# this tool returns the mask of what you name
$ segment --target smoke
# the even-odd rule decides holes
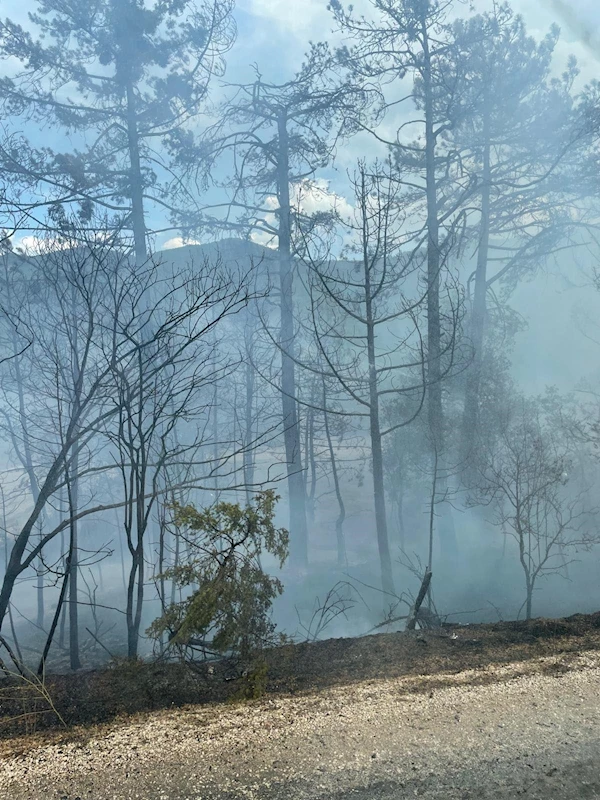
[[[579,40],[594,58],[599,60],[600,54],[600,31],[597,26],[594,28],[577,12],[571,4],[562,0],[548,0],[550,6],[554,11],[564,22],[567,27],[576,35]]]

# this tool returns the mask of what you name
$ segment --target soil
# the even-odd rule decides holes
[[[288,645],[267,652],[267,671],[264,689],[267,696],[295,696],[320,693],[332,687],[344,688],[382,680],[404,679],[405,689],[413,694],[449,685],[461,674],[469,674],[471,686],[501,681],[501,665],[523,664],[525,672],[538,671],[556,674],[569,669],[579,654],[600,651],[600,617],[599,613],[588,615],[576,615],[559,620],[548,619],[476,625],[445,625],[439,630],[380,634],[358,638],[333,639],[319,642]],[[36,687],[15,691],[15,687],[0,683],[0,755],[18,752],[45,741],[87,738],[86,727],[137,714],[176,707],[219,704],[239,697],[248,687],[245,679],[230,680],[225,666],[214,665],[197,673],[180,664],[119,662],[104,669],[74,674],[48,676],[44,685],[52,704],[42,698]]]
[[[418,796],[427,800],[534,800],[598,800],[600,796],[600,650],[540,656],[529,660],[450,673],[371,679],[289,695],[273,695],[245,704],[194,706],[142,714],[85,729],[77,739],[72,729],[70,740],[30,741],[27,750],[0,758],[0,800],[207,800],[407,800]]]

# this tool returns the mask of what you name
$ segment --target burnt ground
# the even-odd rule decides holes
[[[451,685],[453,675],[466,672],[471,686],[502,681],[502,665],[520,664],[510,675],[528,674],[528,663],[536,664],[534,672],[556,675],[574,668],[579,654],[600,650],[600,612],[591,615],[576,615],[561,619],[548,619],[475,625],[448,625],[436,631],[379,634],[358,638],[334,639],[313,643],[291,644],[270,651],[267,655],[266,696],[297,696],[314,695],[329,689],[356,686],[402,678],[406,690],[413,695]],[[245,688],[243,679],[230,680],[217,668],[199,675],[180,664],[120,662],[100,670],[46,677],[46,687],[55,712],[34,688],[23,694],[0,682],[0,756],[7,756],[48,741],[70,741],[88,738],[87,729],[117,718],[122,719],[150,711],[216,704],[238,699]]]

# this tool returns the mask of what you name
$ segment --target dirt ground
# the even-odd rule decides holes
[[[546,619],[478,625],[455,625],[428,632],[379,634],[355,639],[337,639],[285,646],[267,653],[268,665],[266,695],[300,695],[372,681],[407,678],[412,692],[424,691],[422,684],[428,688],[447,685],[450,676],[472,669],[473,685],[498,680],[490,668],[519,662],[526,663],[547,656],[561,656],[563,666],[579,653],[600,650],[600,617],[599,613],[588,615],[578,615],[556,620]],[[226,680],[219,668],[196,675],[182,665],[173,664],[121,662],[105,669],[48,677],[46,683],[57,714],[32,693],[26,708],[38,711],[32,726],[30,717],[21,717],[25,703],[0,684],[0,753],[27,746],[34,728],[34,741],[41,741],[47,735],[57,735],[65,739],[72,735],[81,736],[88,726],[139,713],[189,705],[221,703],[240,692],[240,680]]]
[[[0,800],[196,800],[399,800],[416,797],[445,800],[506,800],[523,796],[528,800],[587,800],[600,797],[600,651],[540,656],[524,661],[428,676],[412,676],[372,679],[290,695],[271,696],[249,704],[199,706],[155,712],[87,729],[86,736],[35,744],[0,760]]]
[[[47,688],[66,728],[41,703],[33,732],[16,714],[22,706],[0,685],[0,800],[126,800],[140,797],[149,800],[388,800],[417,797],[455,800],[526,797],[553,800],[600,798],[600,613],[563,619],[446,627],[435,631],[387,634],[288,646],[269,652],[266,695],[256,702],[223,703],[240,689],[238,680],[226,681],[217,668],[198,677],[179,665],[119,664],[102,671],[48,677]]]

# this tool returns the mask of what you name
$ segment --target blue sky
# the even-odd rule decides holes
[[[309,42],[329,37],[332,29],[332,18],[327,9],[327,0],[237,0],[236,14],[239,32],[237,43],[228,58],[228,81],[246,81],[252,78],[251,65],[256,62],[267,79],[284,80],[290,77],[300,64]],[[575,54],[580,64],[582,83],[600,75],[600,5],[597,0],[513,0],[512,7],[525,18],[530,33],[540,39],[555,21],[561,26],[562,36],[556,52],[556,70],[560,71],[571,53]],[[0,13],[23,23],[27,22],[27,13],[36,7],[36,0],[0,0]],[[343,150],[338,159],[337,174],[342,177],[358,156],[364,155],[364,143],[357,140]],[[475,11],[485,11],[491,7],[492,0],[471,0]],[[457,0],[457,13],[469,14],[469,2]],[[60,142],[56,134],[47,132],[45,142],[59,146]],[[369,0],[354,0],[355,9],[369,8]],[[336,173],[332,172],[327,176],[332,178],[334,188],[336,183]],[[581,39],[588,39],[587,46]]]
[[[257,60],[277,72],[291,72],[305,50],[308,41],[322,39],[332,29],[331,16],[327,9],[327,0],[237,0],[236,14],[241,35],[229,59],[232,72],[236,74]],[[559,22],[563,31],[562,56],[568,51],[576,54],[587,76],[593,74],[600,61],[600,4],[595,0],[513,0],[512,7],[523,15],[532,34],[542,36],[553,22]],[[0,0],[0,13],[22,22],[26,21],[27,13],[36,7],[34,0]],[[595,65],[593,55],[579,40],[583,30],[587,30],[597,40],[599,61]],[[472,4],[477,12],[490,8],[492,0],[473,0]],[[368,7],[368,0],[354,0],[354,8]],[[468,13],[469,4],[464,2],[464,13]]]

